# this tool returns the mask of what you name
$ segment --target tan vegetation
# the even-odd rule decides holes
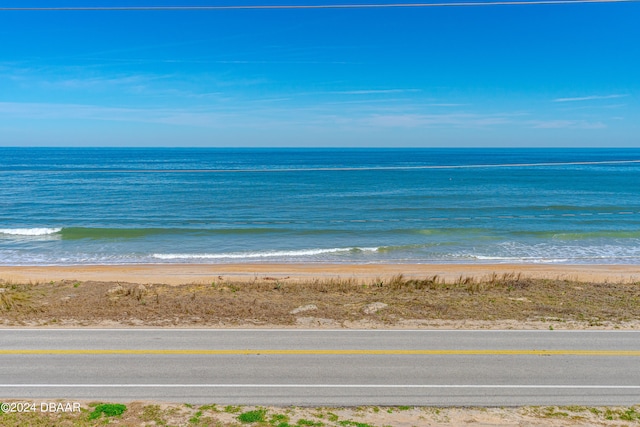
[[[511,426],[536,426],[567,427],[583,425],[596,426],[627,426],[640,424],[640,407],[591,407],[577,406],[555,407],[489,408],[447,408],[425,407],[383,407],[371,406],[351,408],[252,407],[215,405],[163,404],[148,402],[133,402],[126,405],[99,404],[95,402],[83,404],[80,412],[68,413],[54,413],[40,412],[0,414],[0,427],[38,426],[70,426],[85,427],[102,425],[125,426],[193,426],[226,427],[248,426],[259,427],[295,427],[314,426],[319,427],[448,426],[473,425],[502,427]],[[101,407],[108,409],[113,405],[127,409],[113,413],[105,410],[101,413],[96,410]]]
[[[387,279],[361,281],[354,279],[293,280],[257,276],[249,280],[228,280],[221,276],[211,283],[174,285],[78,281],[67,280],[44,283],[14,283],[0,282],[0,324],[7,326],[170,326],[213,327],[255,326],[404,327],[449,325],[472,326],[469,322],[478,322],[485,327],[504,327],[506,321],[512,326],[561,327],[638,327],[640,323],[640,283],[579,282],[568,280],[534,279],[515,274],[493,275],[480,279],[462,277],[452,281],[445,281],[436,276],[419,279],[397,276]]]

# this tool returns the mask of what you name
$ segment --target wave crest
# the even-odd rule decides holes
[[[0,234],[6,235],[21,236],[42,236],[56,234],[61,232],[62,228],[16,228],[14,229],[0,229]]]
[[[207,253],[201,254],[173,253],[165,253],[167,254],[157,253],[152,255],[153,258],[165,260],[194,259],[239,259],[260,258],[283,257],[300,257],[343,252],[347,253],[360,252],[374,252],[379,249],[375,247],[367,248],[352,247],[354,248],[309,249],[302,250],[280,251],[248,252],[246,253],[227,253],[211,254]]]

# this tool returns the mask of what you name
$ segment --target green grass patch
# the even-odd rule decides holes
[[[198,411],[189,419],[189,423],[193,424],[197,424],[200,422],[200,418],[202,415],[203,414],[202,411]]]
[[[167,423],[163,416],[163,412],[159,405],[148,405],[143,407],[141,418],[145,422],[152,421],[158,426],[162,426],[167,424]]]
[[[634,408],[629,408],[629,409],[625,411],[620,415],[620,419],[626,421],[636,421],[640,420],[640,413],[636,412]]]
[[[319,427],[323,427],[324,425],[325,424],[319,421],[315,422],[310,420],[303,419],[299,419],[297,422],[297,425],[300,426]]]
[[[239,415],[237,418],[240,422],[245,423],[249,423],[264,422],[266,421],[265,417],[267,412],[264,408],[251,411],[245,412]]]
[[[338,422],[338,425],[345,427],[374,427],[366,423],[362,423],[350,420],[345,420]]]
[[[279,427],[284,425],[285,424],[289,425],[288,424],[288,423],[290,419],[287,415],[281,414],[272,414],[270,418],[269,423],[273,425],[275,425]]]
[[[228,405],[224,407],[224,412],[235,414],[233,413],[238,413],[243,409],[239,406]]]
[[[564,412],[560,411],[553,407],[550,407],[546,408],[543,414],[546,417],[567,417],[570,415],[566,412]]]
[[[121,416],[127,409],[125,405],[121,404],[98,404],[94,409],[94,411],[89,414],[89,420],[94,420],[101,417],[103,415],[107,417]]]
[[[339,418],[337,414],[330,412],[329,411],[326,415],[328,420],[331,422],[337,422]]]

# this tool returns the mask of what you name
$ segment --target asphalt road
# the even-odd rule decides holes
[[[109,401],[153,400],[201,404],[208,403],[231,404],[345,406],[366,405],[508,406],[517,405],[630,405],[640,403],[640,331],[478,331],[280,330],[94,329],[0,329],[0,399],[81,399]]]

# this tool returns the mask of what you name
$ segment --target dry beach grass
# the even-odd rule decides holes
[[[640,285],[635,282],[580,281],[556,278],[534,278],[518,273],[494,273],[482,277],[462,276],[448,280],[436,275],[419,278],[400,275],[377,278],[316,278],[257,276],[246,278],[218,276],[205,282],[187,283],[176,285],[104,281],[54,280],[43,282],[20,283],[4,280],[0,283],[0,322],[6,326],[130,326],[215,327],[379,327],[538,328],[636,328],[640,326]]]

